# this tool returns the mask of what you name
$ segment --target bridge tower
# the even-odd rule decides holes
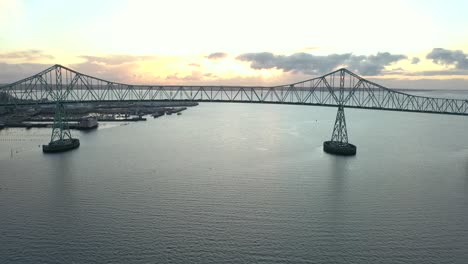
[[[51,138],[50,142],[62,141],[67,140],[71,140],[72,138],[67,120],[66,119],[66,114],[64,106],[62,102],[57,102],[56,107],[54,118],[54,122],[53,124]]]
[[[324,151],[328,153],[338,155],[349,156],[356,155],[356,146],[348,142],[348,137],[344,110],[345,98],[344,88],[345,84],[345,71],[341,69],[340,74],[340,84],[339,93],[337,97],[338,109],[334,127],[332,134],[331,141],[324,141],[323,147]]]
[[[67,119],[65,108],[63,102],[67,95],[67,91],[63,92],[62,81],[61,67],[56,66],[55,71],[55,78],[56,76],[55,85],[55,92],[51,91],[55,98],[56,102],[56,106],[53,125],[52,130],[51,138],[50,142],[46,145],[42,145],[43,152],[48,153],[57,152],[61,152],[76,148],[80,145],[79,139],[72,138]]]

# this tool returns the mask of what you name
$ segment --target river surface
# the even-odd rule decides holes
[[[303,106],[203,103],[177,115],[128,124],[102,124],[98,130],[87,132],[71,131],[81,142],[80,149],[57,155],[44,155],[38,146],[49,141],[50,129],[5,129],[0,132],[0,263],[331,263],[468,263],[468,117],[414,113],[346,109],[350,142],[358,147],[356,157],[336,157],[323,152],[322,143],[330,138],[337,108]]]

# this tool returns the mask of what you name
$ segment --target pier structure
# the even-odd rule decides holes
[[[67,119],[64,103],[64,99],[68,93],[69,89],[64,89],[62,81],[63,80],[61,75],[62,73],[60,69],[56,67],[55,80],[55,89],[51,89],[52,97],[56,103],[56,107],[52,129],[51,140],[47,145],[43,145],[42,148],[44,153],[49,153],[62,152],[79,147],[80,143],[78,139],[72,137]]]
[[[109,81],[81,73],[60,65],[55,65],[45,70],[27,78],[0,87],[0,107],[13,107],[19,105],[29,105],[56,104],[56,116],[52,131],[51,142],[67,140],[71,138],[68,127],[65,121],[65,105],[94,102],[126,103],[131,102],[203,102],[236,103],[279,104],[336,107],[338,111],[336,117],[331,139],[324,142],[323,148],[325,152],[338,155],[356,155],[356,147],[349,140],[345,117],[345,109],[351,108],[453,115],[468,116],[468,100],[461,99],[438,98],[412,95],[398,90],[390,89],[361,77],[343,68],[318,77],[295,83],[268,87],[263,86],[183,85],[133,85]]]
[[[354,145],[348,142],[348,136],[346,124],[344,108],[345,92],[345,75],[344,71],[340,71],[340,85],[338,91],[337,99],[338,107],[336,118],[332,134],[331,140],[323,142],[323,150],[328,153],[338,155],[349,156],[356,155],[357,147]]]

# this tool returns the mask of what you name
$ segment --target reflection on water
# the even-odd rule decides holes
[[[350,156],[352,157],[347,157],[331,156],[330,169],[333,182],[333,193],[342,193],[345,187],[345,183],[347,175],[349,171],[349,162],[356,157]]]

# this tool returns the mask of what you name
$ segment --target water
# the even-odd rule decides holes
[[[88,133],[73,132],[82,141],[79,149],[59,155],[43,155],[39,145],[48,141],[50,131],[38,129],[11,129],[0,131],[0,263],[334,263],[467,263],[468,252],[468,117],[346,109],[350,141],[358,147],[357,156],[345,158],[328,155],[322,151],[322,142],[329,139],[336,113],[336,108],[302,106],[205,103],[186,111],[180,116],[174,115],[126,125],[109,125]]]

